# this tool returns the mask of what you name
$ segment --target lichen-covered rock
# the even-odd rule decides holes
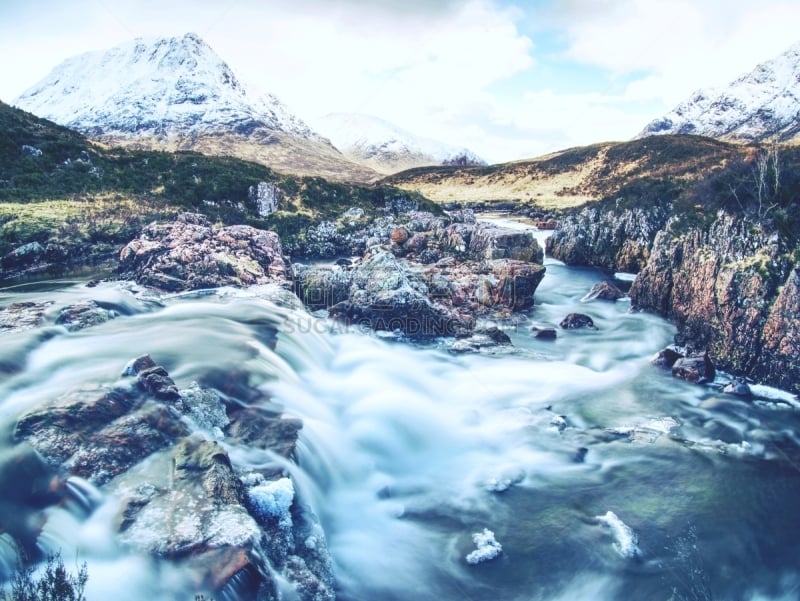
[[[22,269],[33,266],[39,261],[43,259],[46,253],[46,249],[38,241],[33,241],[19,246],[6,255],[0,258],[0,268],[11,271],[18,269]]]
[[[124,277],[135,280],[141,284],[172,292],[229,285],[242,286],[275,282],[289,286],[288,269],[278,237],[275,233],[242,225],[216,228],[202,215],[184,212],[173,223],[165,224],[154,223],[144,228],[141,236],[124,247],[120,254],[120,271]]]
[[[369,251],[366,257],[353,272],[352,283],[348,299],[329,308],[331,316],[350,324],[366,326],[373,330],[400,331],[412,337],[451,336],[469,328],[467,322],[457,313],[442,303],[431,300],[428,295],[428,289],[423,279],[398,260],[389,251],[376,247]]]
[[[587,264],[627,272],[639,272],[629,292],[633,309],[651,311],[671,319],[677,327],[676,342],[692,353],[706,350],[721,369],[800,393],[800,327],[796,318],[800,304],[796,241],[777,232],[770,218],[734,215],[721,211],[711,220],[695,221],[691,215],[674,213],[674,206],[667,202],[650,207],[629,209],[605,202],[562,218],[557,229],[547,241],[548,255],[571,264]]]
[[[532,231],[524,230],[518,230],[481,223],[475,226],[469,238],[468,252],[471,259],[479,261],[483,260],[510,259],[524,262],[543,263],[543,251],[539,245]]]
[[[767,380],[790,390],[800,391],[800,270],[796,266],[789,274],[783,286],[779,288],[777,297],[771,307],[762,331],[763,354],[759,365]]]
[[[299,297],[307,307],[313,310],[327,308],[347,299],[349,295],[353,277],[351,269],[339,266],[333,267],[307,267],[303,266],[298,269],[296,280],[296,290]]]

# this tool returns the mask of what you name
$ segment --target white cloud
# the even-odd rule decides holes
[[[641,82],[629,88],[631,96],[657,98],[671,105],[681,101],[697,88],[723,85],[755,67],[757,63],[777,56],[797,40],[799,35],[796,26],[797,4],[794,0],[671,0],[570,0],[558,4],[558,9],[549,15],[555,25],[564,29],[568,42],[565,56],[579,63],[603,68],[614,74],[645,73]]]
[[[278,96],[294,111],[308,120],[328,112],[358,112],[377,115],[416,133],[469,147],[493,161],[533,156],[564,147],[632,136],[653,118],[672,108],[697,88],[723,84],[750,70],[757,63],[779,54],[798,39],[795,16],[797,0],[603,0],[550,0],[550,4],[522,2],[517,9],[502,6],[499,0],[217,0],[75,0],[71,2],[6,0],[0,6],[0,54],[22,58],[3,62],[0,71],[0,99],[10,101],[66,57],[88,50],[107,48],[137,36],[180,35],[193,30],[204,38],[242,79]],[[592,93],[567,93],[553,82],[539,84],[536,77],[547,69],[578,77],[589,73],[600,89]],[[547,45],[554,39],[565,43],[559,52]]]

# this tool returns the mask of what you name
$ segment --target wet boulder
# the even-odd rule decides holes
[[[142,355],[128,364],[123,372],[124,375],[137,377],[136,383],[142,390],[158,399],[166,401],[176,401],[180,396],[177,386],[164,368],[156,364],[154,360],[148,355]]]
[[[684,354],[672,347],[668,347],[658,352],[651,360],[651,364],[662,369],[671,369],[677,360],[684,358]]]
[[[184,212],[172,223],[153,223],[144,228],[140,237],[126,245],[120,253],[120,271],[123,277],[135,280],[140,284],[171,292],[223,286],[244,286],[257,284],[278,283],[290,286],[289,271],[277,234],[243,225],[237,225],[219,228],[212,225],[204,215]]]
[[[678,359],[672,366],[672,375],[677,378],[685,380],[691,383],[701,384],[713,381],[716,373],[715,368],[707,352]]]
[[[173,409],[141,396],[132,390],[95,388],[76,390],[57,399],[50,405],[30,411],[21,417],[16,426],[14,434],[16,440],[25,440],[39,452],[47,463],[68,473],[82,477],[97,485],[105,483],[155,452],[167,447],[188,433],[188,428],[180,419],[180,414]]]
[[[594,285],[587,295],[582,300],[586,302],[594,300],[600,300],[615,301],[626,297],[625,293],[614,284],[608,280],[605,280]]]
[[[591,329],[596,329],[593,319],[587,315],[579,313],[570,313],[559,323],[560,327],[564,329],[582,329],[586,328]]]

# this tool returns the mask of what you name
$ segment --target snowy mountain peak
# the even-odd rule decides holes
[[[322,134],[328,137],[339,150],[352,159],[384,173],[391,173],[418,166],[437,165],[486,165],[485,161],[468,149],[447,144],[431,139],[418,136],[398,126],[377,117],[367,115],[350,113],[332,113],[320,119],[315,125]]]
[[[106,51],[90,52],[68,59],[58,66],[43,80],[22,94],[14,103],[22,109],[96,137],[186,136],[236,132],[246,136],[255,133],[268,137],[270,131],[307,139],[321,140],[305,123],[295,116],[274,96],[256,92],[239,81],[230,68],[197,34],[189,33],[182,37],[137,39]]]
[[[778,57],[759,65],[750,73],[741,77],[725,87],[698,91],[666,115],[649,123],[638,137],[662,134],[694,134],[730,140],[759,141],[770,139],[786,141],[800,136],[800,41]]]

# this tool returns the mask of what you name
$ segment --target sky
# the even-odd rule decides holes
[[[316,119],[332,111],[375,115],[420,135],[469,148],[491,163],[532,157],[575,146],[634,137],[651,120],[667,112],[697,89],[724,85],[800,42],[800,0],[292,0],[0,0],[0,100],[10,103],[63,60],[86,51],[102,50],[138,37],[200,35],[245,82],[282,100],[290,110],[313,126]]]

